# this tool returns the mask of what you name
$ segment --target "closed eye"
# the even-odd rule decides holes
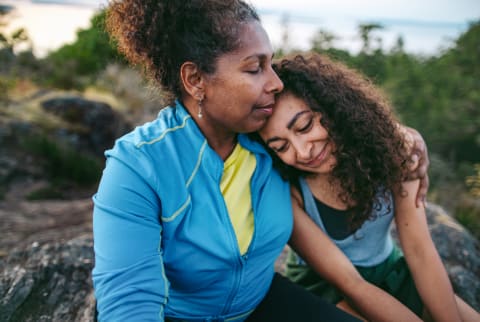
[[[278,153],[282,153],[286,151],[288,148],[288,144],[286,143],[281,146],[279,147],[271,147],[274,152]]]
[[[307,132],[312,128],[313,122],[313,118],[310,118],[306,125],[300,128],[298,131],[302,133]]]

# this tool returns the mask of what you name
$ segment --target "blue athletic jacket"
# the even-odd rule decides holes
[[[163,321],[165,317],[188,321],[243,321],[260,302],[269,288],[274,272],[274,262],[288,240],[293,225],[289,187],[272,168],[271,159],[261,146],[244,135],[239,135],[238,140],[243,147],[255,153],[257,165],[251,181],[252,205],[254,214],[255,230],[248,250],[242,257],[219,185],[223,170],[223,161],[210,147],[194,121],[182,105],[177,102],[176,106],[163,109],[156,120],[146,124],[117,140],[113,149],[106,151],[106,166],[97,192],[94,197],[94,211],[93,222],[95,261],[93,279],[100,321]]]

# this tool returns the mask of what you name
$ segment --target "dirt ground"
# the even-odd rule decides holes
[[[15,183],[11,185],[3,200],[0,201],[0,260],[6,256],[14,247],[23,247],[29,244],[36,243],[42,243],[50,241],[56,241],[67,240],[84,233],[91,232],[92,226],[91,222],[92,212],[91,192],[85,191],[81,192],[78,199],[64,200],[52,200],[30,201],[25,198],[27,194],[45,184],[44,182],[23,181]]]

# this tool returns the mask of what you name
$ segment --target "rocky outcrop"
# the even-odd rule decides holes
[[[112,147],[114,140],[131,129],[131,125],[127,123],[121,115],[117,113],[107,104],[102,102],[91,100],[76,96],[65,96],[48,99],[41,102],[42,108],[48,113],[54,114],[73,126],[69,128],[58,128],[57,135],[63,141],[68,140],[76,149],[93,152],[96,156],[103,156],[104,151]]]
[[[64,187],[96,184],[104,161],[104,151],[112,147],[116,138],[131,130],[132,126],[121,113],[111,108],[108,104],[98,101],[86,99],[76,94],[51,92],[40,90],[28,98],[0,106],[0,200],[4,199],[4,195],[10,190],[12,185],[19,181],[37,181],[42,180],[52,184],[47,184],[56,195],[63,195],[63,198],[69,198]]]
[[[6,195],[6,199],[0,202],[0,321],[93,321],[95,302],[93,296],[91,277],[91,270],[93,266],[93,245],[91,231],[92,199],[27,201],[22,198],[29,189],[35,189],[35,183],[26,182],[22,184],[16,184]]]
[[[95,303],[92,290],[91,271],[93,264],[92,238],[90,233],[84,231],[75,237],[64,235],[50,235],[44,239],[37,231],[36,242],[32,239],[9,252],[0,262],[1,275],[0,282],[0,321],[94,321]],[[480,250],[478,241],[438,206],[430,204],[427,212],[429,224],[433,239],[442,257],[457,294],[478,310],[480,309]],[[84,221],[71,224],[80,230],[91,229],[90,224]],[[276,269],[282,272],[285,256],[281,256],[276,264]],[[73,227],[57,227],[57,229],[67,231]],[[86,208],[83,213],[88,214],[92,209]],[[20,212],[15,215],[21,217],[26,215]],[[53,216],[44,214],[46,220]],[[69,225],[65,221],[62,225]],[[33,224],[30,229],[35,230]],[[69,231],[74,234],[74,230]]]
[[[480,243],[470,233],[439,206],[430,203],[427,209],[427,218],[432,238],[443,261],[450,278],[456,294],[480,312]]]
[[[0,321],[94,321],[95,303],[92,290],[92,284],[90,276],[93,263],[93,243],[90,235],[83,235],[66,242],[55,242],[43,244],[33,243],[24,249],[13,251],[8,258],[1,276],[0,295],[2,299],[0,303]]]
[[[480,311],[480,244],[469,232],[439,206],[434,204],[429,204],[427,208],[427,221],[432,239],[442,259],[453,286],[455,293],[478,311]],[[394,226],[393,233],[394,238],[398,241],[398,237]]]

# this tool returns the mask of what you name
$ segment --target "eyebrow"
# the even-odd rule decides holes
[[[247,61],[251,59],[257,59],[261,61],[267,59],[268,57],[268,55],[261,53],[257,53],[259,54],[254,54],[246,57],[242,60]],[[272,53],[270,59],[273,60],[275,53]]]
[[[305,111],[301,111],[298,113],[288,122],[287,127],[289,129],[291,129],[300,116],[311,111],[307,110],[303,110]],[[275,136],[265,141],[265,143],[267,146],[272,142],[283,140],[282,138]]]
[[[302,111],[298,113],[288,122],[287,127],[289,129],[291,129],[300,116],[311,111],[307,110],[303,110],[305,111]]]
[[[283,139],[279,138],[281,137],[275,137],[277,136],[273,137],[265,141],[265,143],[267,146],[272,142],[278,141]]]

